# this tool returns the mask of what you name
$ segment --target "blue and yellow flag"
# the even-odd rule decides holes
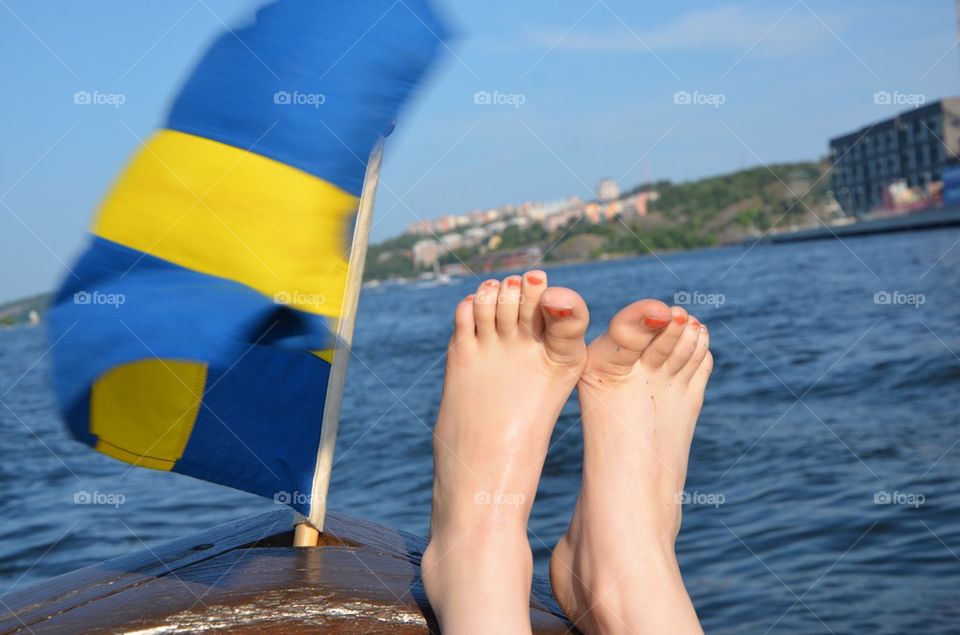
[[[203,58],[175,100],[165,125],[146,141],[117,180],[93,221],[91,242],[55,298],[50,313],[55,388],[70,431],[79,440],[112,457],[145,467],[173,471],[269,497],[281,492],[311,492],[336,323],[342,309],[351,233],[369,154],[437,55],[446,31],[425,0],[279,0],[260,9],[253,24],[221,36]],[[284,501],[309,514],[309,499],[305,495]]]

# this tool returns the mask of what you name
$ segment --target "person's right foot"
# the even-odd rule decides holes
[[[674,542],[680,526],[680,504],[691,441],[712,365],[707,328],[683,310],[655,300],[643,300],[620,311],[611,321],[608,332],[589,345],[587,365],[578,386],[583,421],[584,459],[582,490],[568,531],[555,548],[550,565],[552,587],[562,609],[579,628],[588,633],[702,633],[696,614],[684,587],[674,553]]]
[[[546,273],[532,270],[525,275],[484,282],[475,294],[460,302],[455,315],[455,332],[448,349],[442,399],[434,434],[434,481],[430,539],[422,559],[422,580],[443,633],[530,633],[530,591],[533,562],[527,535],[527,522],[555,422],[582,373],[586,359],[585,333],[589,314],[581,297],[572,290],[547,286]]]

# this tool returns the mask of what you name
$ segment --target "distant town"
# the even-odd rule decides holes
[[[927,103],[917,99],[910,110],[829,140],[829,154],[820,161],[763,166],[680,184],[665,181],[643,184],[622,193],[620,184],[609,178],[600,180],[590,201],[575,196],[544,202],[526,202],[419,221],[407,227],[405,234],[370,247],[365,278],[373,284],[386,279],[433,278],[474,272],[521,268],[553,261],[582,261],[733,243],[762,236],[775,242],[852,234],[940,226],[956,224],[960,196],[960,98],[949,98]],[[895,94],[879,92],[873,97],[878,106],[894,102]]]
[[[618,219],[632,222],[647,216],[649,203],[659,200],[659,192],[654,189],[645,189],[622,198],[619,184],[608,178],[600,181],[596,188],[596,200],[584,201],[576,196],[544,203],[528,202],[484,210],[476,210],[460,215],[445,215],[433,221],[420,221],[407,227],[406,234],[424,237],[414,243],[411,249],[412,266],[417,269],[433,269],[446,255],[469,249],[496,251],[504,245],[504,236],[510,228],[515,228],[519,234],[535,226],[548,235],[580,222],[595,225],[611,222]],[[516,258],[540,256],[540,249],[534,246],[524,253],[513,254]],[[457,269],[457,263],[448,263],[448,269]],[[510,260],[509,253],[501,260]]]

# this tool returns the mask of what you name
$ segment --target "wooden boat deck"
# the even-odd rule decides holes
[[[438,630],[419,578],[419,564],[425,541],[417,536],[338,514],[327,515],[327,530],[321,537],[321,547],[292,548],[292,512],[279,510],[222,525],[164,545],[160,548],[123,556],[8,594],[0,605],[0,633],[133,633],[156,635],[205,632],[274,633],[426,633]],[[555,604],[545,579],[535,579],[531,602],[531,616],[535,633],[576,633]]]

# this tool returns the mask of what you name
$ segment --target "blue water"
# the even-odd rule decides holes
[[[678,290],[715,305],[687,307],[710,325],[716,367],[694,443],[687,489],[695,503],[686,506],[678,548],[686,581],[707,631],[725,633],[940,633],[960,630],[960,389],[960,231],[940,231],[802,244],[723,249],[550,269],[551,282],[579,289],[593,310],[592,338],[619,307],[638,297],[653,296],[672,302]],[[274,509],[274,503],[168,473],[130,469],[69,440],[58,422],[46,381],[48,344],[38,328],[0,332],[0,593],[243,515]],[[466,280],[435,289],[383,288],[364,292],[335,467],[332,500],[334,509],[424,534],[430,509],[431,425],[436,415],[452,306],[479,280]],[[550,547],[563,531],[578,489],[581,449],[576,403],[571,400],[558,423],[529,530],[540,573],[544,573]],[[98,492],[120,505],[74,505],[77,491]],[[889,304],[874,302],[877,292],[898,293]]]

